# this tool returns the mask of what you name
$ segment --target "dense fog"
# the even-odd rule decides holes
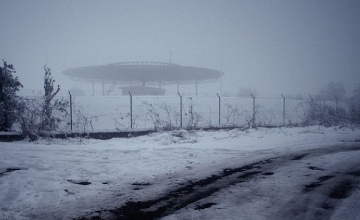
[[[226,93],[235,94],[242,90],[260,94],[314,94],[331,82],[342,82],[348,94],[360,83],[360,1],[189,1],[83,1],[10,1],[0,0],[1,13],[0,18],[0,58],[14,65],[18,76],[25,89],[42,89],[45,63],[51,69],[54,77],[64,90],[75,88],[90,92],[92,85],[73,81],[63,75],[63,71],[70,68],[86,66],[103,65],[116,62],[139,61],[171,62],[181,65],[210,68],[223,71],[224,75],[222,79],[212,84],[199,84],[199,93]],[[194,84],[181,87],[182,90],[195,90]],[[169,91],[175,91],[177,86],[164,86]],[[96,89],[101,90],[101,86],[96,84]]]

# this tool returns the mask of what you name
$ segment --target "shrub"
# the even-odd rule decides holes
[[[21,126],[22,131],[24,136],[28,136],[32,140],[36,140],[38,135],[49,135],[51,131],[59,131],[59,125],[68,115],[67,109],[69,105],[69,101],[63,99],[55,99],[55,96],[60,92],[60,85],[54,93],[54,81],[51,75],[50,69],[45,66],[44,88],[45,92],[44,96],[39,98],[20,98],[20,105],[18,111],[18,119],[17,119]]]

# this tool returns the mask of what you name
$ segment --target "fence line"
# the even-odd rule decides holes
[[[75,96],[76,101],[75,104],[77,108],[82,107],[83,114],[92,120],[93,130],[102,129],[115,129],[119,130],[141,128],[153,128],[157,129],[161,128],[166,129],[171,127],[176,128],[183,128],[217,126],[241,126],[245,125],[254,126],[275,126],[299,124],[302,120],[304,116],[303,110],[298,106],[307,100],[288,99],[283,95],[276,99],[258,98],[251,94],[252,105],[248,102],[249,98],[245,97],[223,97],[218,94],[212,98],[208,97],[196,97],[186,96],[178,92],[177,97],[173,96],[134,96],[130,94],[128,97],[124,96],[103,96],[99,97],[93,96],[89,98],[85,96]],[[107,100],[105,105],[99,103],[99,99]],[[129,125],[123,120],[129,116]],[[216,115],[218,123],[214,124],[214,118]],[[130,105],[125,102],[128,98]],[[277,100],[282,101],[281,105]],[[96,103],[95,105],[90,103]]]
[[[323,102],[335,109],[335,115],[340,119],[342,109],[347,108],[353,108],[346,103],[351,99],[340,99],[335,96],[333,101],[321,101],[314,99],[312,95],[308,95],[308,99],[303,99],[287,98],[286,95],[281,94],[276,97],[257,96],[252,94],[240,97],[236,96],[229,97],[216,93],[211,96],[189,96],[179,92],[174,96],[133,96],[130,92],[128,96],[83,96],[75,95],[68,91],[57,96],[58,99],[64,99],[69,100],[69,114],[66,119],[62,122],[61,127],[62,131],[86,132],[95,131],[116,131],[138,129],[155,129],[196,128],[216,126],[272,126],[295,125],[304,122],[308,109],[317,102]],[[28,99],[40,99],[44,96],[36,95],[32,92],[27,95],[23,95]],[[15,123],[13,130],[19,130]]]

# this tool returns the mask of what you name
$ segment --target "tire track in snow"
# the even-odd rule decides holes
[[[342,160],[340,160],[335,162],[332,169],[314,169],[320,173],[326,171],[327,175],[316,175],[318,176],[317,180],[303,186],[302,193],[290,200],[274,215],[279,219],[291,219],[295,220],[310,219],[316,219],[321,220],[326,219],[330,219],[331,217],[338,208],[342,206],[343,201],[352,195],[353,191],[358,187],[360,180],[360,161],[351,161],[344,164]],[[341,218],[344,219],[357,219],[355,215],[350,218]],[[309,167],[307,168],[309,169],[315,170]],[[290,206],[287,204],[293,204]],[[297,186],[301,186],[301,184]]]
[[[355,145],[350,147],[335,147],[304,151],[300,153],[289,155],[270,158],[237,168],[229,168],[222,170],[222,172],[200,180],[192,182],[175,190],[167,193],[163,196],[155,199],[146,201],[128,202],[122,207],[112,210],[100,210],[91,214],[92,217],[82,217],[77,220],[93,219],[116,219],[121,220],[130,219],[134,220],[147,219],[147,220],[156,219],[169,215],[180,209],[209,196],[220,190],[239,183],[247,181],[250,179],[260,175],[272,175],[271,171],[279,167],[293,163],[304,158],[309,158],[329,154],[348,151],[355,151],[360,150],[360,145]],[[327,177],[320,180],[318,180],[324,182],[331,178]]]

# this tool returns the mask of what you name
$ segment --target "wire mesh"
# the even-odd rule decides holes
[[[71,101],[71,114],[67,114],[60,126],[60,131],[85,132],[110,131],[147,130],[151,129],[164,130],[176,129],[181,127],[186,129],[212,127],[217,126],[224,127],[297,125],[312,117],[309,112],[314,109],[315,104],[322,107],[327,106],[329,114],[334,114],[334,117],[340,116],[350,112],[356,117],[356,112],[360,110],[359,100],[347,99],[326,101],[298,98],[286,98],[290,95],[246,96],[223,96],[215,94],[203,96],[197,96],[193,94],[178,94],[174,93],[169,96],[135,96],[115,94],[111,95],[84,95],[72,94]],[[22,99],[36,100],[33,109],[42,108],[43,98],[41,91],[22,91]],[[20,131],[21,127],[14,114],[9,114],[6,120],[11,121],[12,125],[11,130]],[[59,99],[70,100],[70,94],[63,91],[55,97]],[[5,121],[3,112],[0,116],[0,124]],[[319,112],[324,111],[322,108]]]

